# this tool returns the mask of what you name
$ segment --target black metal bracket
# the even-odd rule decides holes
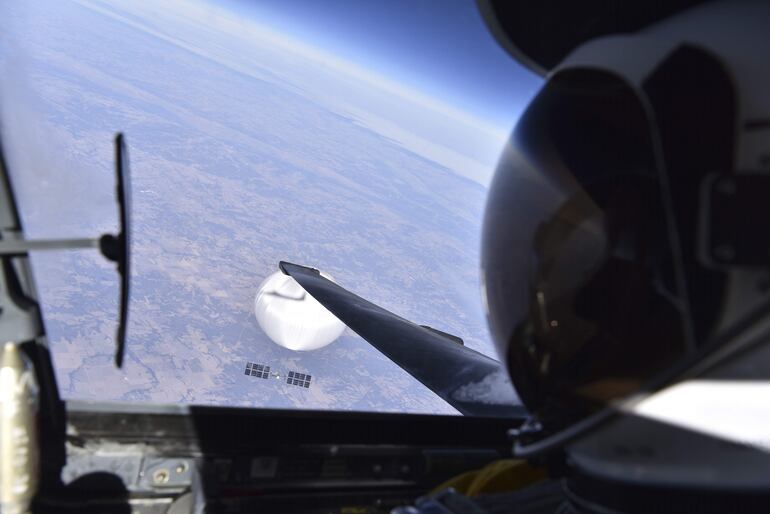
[[[116,263],[121,282],[120,287],[118,327],[117,326],[115,362],[116,367],[121,368],[124,359],[130,288],[130,180],[128,154],[125,139],[122,133],[118,133],[115,138],[116,193],[119,209],[120,231],[117,235],[105,234],[99,239],[99,247],[104,257]]]
[[[761,268],[770,266],[770,219],[768,215],[770,203],[770,174],[746,173],[727,174],[715,173],[706,177],[701,186],[700,209],[699,251],[702,263],[709,268],[724,270],[737,267]]]
[[[116,340],[115,365],[121,369],[124,356],[130,287],[130,183],[128,155],[124,136],[119,132],[114,139],[115,149],[116,196],[119,208],[120,231],[117,235],[105,234],[98,239],[87,238],[38,240],[14,239],[0,239],[0,256],[20,256],[32,251],[48,251],[98,247],[105,258],[116,263],[120,279],[119,313]]]

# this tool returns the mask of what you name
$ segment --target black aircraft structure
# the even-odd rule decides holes
[[[280,270],[294,279],[314,298],[345,324],[379,351],[464,415],[514,417],[524,415],[524,410],[516,400],[512,390],[495,391],[491,382],[497,381],[509,387],[506,372],[501,363],[465,346],[461,338],[424,325],[413,323],[351,292],[321,275],[318,269],[282,261],[278,264]],[[480,389],[480,394],[475,395],[462,393],[473,388]]]
[[[278,264],[280,271],[295,280],[304,290],[302,296],[309,294],[342,322],[375,348],[462,414],[472,416],[516,417],[523,415],[524,411],[516,397],[505,370],[498,361],[465,346],[462,338],[425,325],[420,325],[403,318],[355,294],[323,276],[318,269],[282,261]],[[286,384],[310,388],[312,374],[297,371],[279,372],[269,363],[247,361],[244,371],[245,375],[261,379],[285,379]]]

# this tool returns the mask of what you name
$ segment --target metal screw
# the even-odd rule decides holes
[[[157,484],[164,484],[168,482],[169,478],[169,472],[166,468],[162,468],[155,471],[153,475],[153,481]]]
[[[187,463],[183,462],[180,462],[176,467],[175,469],[176,473],[181,474],[187,471],[188,467],[187,468]]]

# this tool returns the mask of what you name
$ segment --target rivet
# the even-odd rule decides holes
[[[153,475],[153,481],[157,484],[164,484],[168,482],[169,478],[169,474],[168,469],[162,468],[155,471]]]

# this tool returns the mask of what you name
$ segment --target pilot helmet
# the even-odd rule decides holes
[[[535,48],[549,34],[528,27],[518,41],[506,31],[503,2],[480,2],[496,35],[525,64],[546,74],[545,82],[518,122],[501,157],[489,191],[482,238],[482,294],[495,347],[531,417],[518,432],[515,453],[526,458],[553,450],[566,451],[572,465],[598,477],[670,485],[770,488],[770,190],[770,2],[673,2],[679,8],[651,15],[657,3],[651,1],[630,31],[603,29],[577,37],[568,33],[562,53]],[[610,16],[616,23],[624,22],[622,2]]]

